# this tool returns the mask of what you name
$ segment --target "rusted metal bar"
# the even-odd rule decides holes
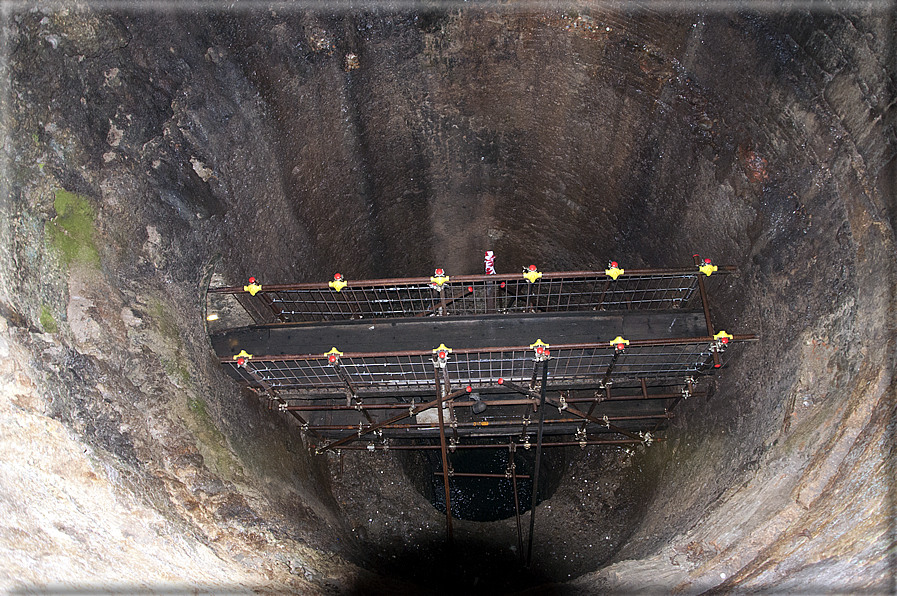
[[[273,387],[258,375],[250,363],[246,362],[243,366],[249,376],[253,378],[263,388],[270,398],[278,402],[278,408],[289,412],[304,428],[308,429],[308,423],[300,414],[287,410],[287,402],[280,397]],[[316,432],[309,430],[316,437],[323,440],[323,437]]]
[[[708,334],[711,337],[715,335],[714,328],[712,324],[706,287],[704,282],[703,275],[699,274],[697,278],[698,279],[699,293],[705,317]],[[719,368],[721,364],[719,355],[717,351],[713,351],[712,356],[715,368]],[[697,254],[693,256],[695,264],[698,267],[700,258]]]
[[[633,439],[641,440],[640,437],[625,430],[605,422],[605,421],[580,411],[573,407],[568,405],[566,409],[569,413],[604,426],[610,430]],[[562,406],[559,401],[549,397],[547,401],[560,409]]]
[[[445,401],[455,398],[466,393],[462,390],[450,394],[444,397],[421,405],[420,410],[415,410],[412,404],[405,413],[393,417],[364,429],[358,433],[343,438],[328,444],[320,448],[320,452],[340,447],[355,440],[366,434],[370,433],[390,424],[411,416],[416,412],[425,410],[435,406],[440,408]]]
[[[434,377],[438,404],[437,408],[439,428],[440,445],[443,473],[446,513],[447,533],[449,545],[453,544],[453,534],[451,508],[448,460],[446,445],[442,399],[444,398],[439,377],[439,368],[437,365],[434,369]]]
[[[699,337],[675,338],[665,338],[645,340],[630,340],[629,347],[652,347],[709,343],[715,341],[712,336],[703,336]],[[405,351],[366,352],[344,352],[342,359],[408,356],[427,356],[431,355],[431,350],[407,350]],[[307,360],[324,360],[325,356],[321,354],[302,354],[300,355],[254,355],[253,360],[261,362],[277,362]],[[504,346],[480,348],[453,348],[453,354],[472,354],[498,352],[528,351],[531,347],[527,346]],[[552,351],[575,349],[614,349],[607,342],[592,343],[552,344]],[[744,341],[756,341],[758,337],[754,334],[741,334],[732,336],[730,343]],[[232,357],[220,357],[219,362],[224,363],[232,363]]]
[[[472,291],[468,291],[458,296],[455,297],[450,300],[445,300],[444,295],[442,301],[439,306],[443,306],[443,313],[445,313],[445,308],[449,305],[470,295],[474,293]],[[439,308],[435,304],[428,309],[422,312],[412,315],[417,318],[424,317],[435,313],[436,308]]]
[[[545,409],[548,371],[547,366],[548,360],[542,360],[542,378],[540,392],[540,413],[537,431],[537,440],[533,479],[533,489],[531,503],[531,509],[530,524],[528,540],[527,567],[531,564],[533,540],[534,536],[534,525],[541,458],[544,420],[545,418]]]
[[[509,479],[508,475],[497,473],[461,473],[452,471],[451,477],[465,477],[482,478],[505,479]],[[516,477],[518,478],[528,479],[531,477],[527,475],[521,475]],[[442,472],[436,471],[432,474],[436,476],[441,476]]]
[[[612,370],[615,363],[618,353],[615,353],[614,359],[609,367],[607,375],[601,384],[603,387],[605,394],[604,398],[599,398],[597,391],[587,413],[590,417],[599,403],[609,400],[611,390],[609,382],[608,384],[609,375]],[[570,403],[576,403],[575,401],[567,400]]]
[[[635,400],[642,400],[647,399],[651,400],[662,399],[674,399],[682,395],[679,393],[667,393],[651,394],[649,393],[646,399],[642,394],[622,395],[612,396],[601,399],[601,403],[608,402]],[[569,398],[565,401],[569,403],[578,403],[591,402],[595,398]],[[694,397],[706,397],[707,393],[694,393]]]
[[[509,467],[511,472],[512,484],[512,488],[514,497],[515,515],[518,544],[518,560],[523,561],[523,548],[522,529],[519,502],[517,484],[517,479],[515,458],[516,446],[512,442],[509,446]]]
[[[430,287],[430,277],[416,277],[414,278],[387,278],[350,281],[350,288],[395,286],[409,285]],[[693,267],[687,268],[662,268],[628,269],[621,279],[626,280],[642,276],[671,276],[698,275]],[[452,283],[464,283],[494,281],[520,281],[524,279],[522,273],[517,274],[467,275],[452,276]],[[269,292],[299,290],[329,290],[328,282],[312,282],[308,283],[284,284],[264,284],[261,292]],[[542,280],[578,277],[607,279],[604,270],[593,271],[581,270],[579,271],[551,272],[543,272]],[[246,293],[242,286],[208,288],[208,293],[220,293],[239,294]],[[717,274],[726,274],[735,272],[737,268],[733,266],[719,266]]]
[[[641,441],[639,437],[623,429],[607,423],[603,420],[580,411],[574,407],[570,406],[569,403],[565,409],[570,413],[585,420],[591,421],[604,426],[610,430]],[[528,395],[532,392],[514,383],[505,381],[502,385]],[[547,402],[561,409],[562,405],[559,401],[553,398],[548,398]]]
[[[522,420],[498,420],[494,421],[456,422],[458,428],[473,428],[507,426],[522,426]],[[651,420],[659,418],[670,419],[675,416],[670,412],[664,412],[655,414],[624,416],[609,416],[607,420],[614,421]],[[437,429],[436,425],[424,423],[408,423],[406,424],[392,424],[379,428],[388,430]],[[358,425],[312,425],[307,428],[320,431],[351,430],[358,430]],[[544,424],[571,424],[583,422],[581,418],[564,418],[560,419],[545,419]],[[598,423],[593,420],[586,420],[586,423]],[[601,425],[605,426],[602,420]]]
[[[286,410],[293,411],[321,411],[352,410],[360,409],[371,410],[408,409],[411,404],[361,404],[358,406],[354,405],[350,406],[340,405],[288,405]],[[488,406],[533,405],[533,399],[497,399],[495,400],[480,400]],[[459,405],[466,406],[468,402],[463,402]],[[463,390],[455,393],[464,394]]]
[[[618,439],[574,441],[543,442],[543,448],[589,445],[626,445],[641,444],[645,441],[639,437],[635,439]],[[344,445],[339,447],[340,450],[351,450],[366,451],[377,450],[381,451],[404,450],[439,450],[441,445]],[[505,448],[507,445],[491,444],[458,444],[454,449],[478,449]],[[657,437],[652,440],[658,442],[666,441],[665,437]],[[525,449],[525,443],[516,443],[517,447]]]

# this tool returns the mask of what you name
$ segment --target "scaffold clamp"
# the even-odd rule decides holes
[[[340,359],[343,354],[342,352],[338,351],[336,347],[334,347],[328,352],[324,354],[328,359],[328,363],[331,365],[335,365],[339,363]]]
[[[623,352],[630,343],[630,341],[625,339],[621,336],[616,337],[608,343],[614,347],[617,352]]]
[[[530,265],[524,269],[524,277],[529,283],[533,283],[542,277],[542,273],[538,271],[536,265]]]
[[[251,296],[255,296],[258,292],[262,290],[262,285],[258,284],[255,277],[250,277],[248,281],[248,285],[243,286],[244,291],[248,292]]]
[[[575,440],[579,442],[580,447],[584,450],[586,446],[587,438],[587,433],[585,428],[581,428],[576,431],[574,436]]]
[[[718,267],[712,264],[712,260],[709,258],[704,258],[700,266],[699,267],[699,271],[709,277],[710,275],[718,270]]]
[[[435,357],[433,361],[434,365],[439,368],[445,368],[448,358],[448,354],[452,353],[452,349],[445,346],[442,342],[440,346],[433,350]]]
[[[348,284],[340,273],[335,273],[333,280],[328,283],[329,287],[337,292],[339,292],[348,285]]]
[[[617,261],[610,261],[608,267],[605,271],[605,274],[615,280],[620,276],[624,274],[625,270],[619,267]]]
[[[711,344],[710,349],[711,352],[723,352],[727,346],[734,337],[724,331],[720,331],[713,336],[714,342]]]
[[[247,353],[245,350],[241,350],[237,355],[233,356],[234,361],[235,360],[238,367],[244,367],[247,361],[252,358],[252,354]]]
[[[437,290],[437,291],[441,292],[444,284],[450,281],[450,277],[446,275],[442,268],[437,268],[433,274],[435,275],[430,278],[432,288]]]
[[[540,339],[537,339],[535,343],[531,344],[529,347],[535,351],[534,362],[540,362],[548,360],[550,356],[549,344],[545,343]]]

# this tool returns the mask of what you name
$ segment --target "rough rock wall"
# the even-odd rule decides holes
[[[203,24],[149,14],[129,20],[91,12],[33,10],[9,15],[5,22],[4,168],[2,205],[3,239],[0,267],[3,340],[2,552],[4,588],[55,583],[98,586],[187,584],[314,591],[329,589],[328,582],[351,582],[356,572],[338,556],[353,554],[329,491],[326,470],[311,460],[297,428],[240,392],[222,375],[210,349],[201,316],[203,293],[214,268],[223,277],[244,278],[243,265],[268,278],[292,276],[294,263],[310,259],[312,243],[271,171],[273,134],[264,103],[233,66],[197,37]]]
[[[366,497],[385,504],[394,489],[372,485],[339,513],[329,493],[329,471],[308,457],[297,429],[236,392],[221,376],[206,345],[199,301],[213,268],[229,283],[254,274],[266,281],[323,279],[337,269],[351,277],[425,273],[436,264],[461,273],[479,271],[482,248],[495,248],[503,272],[534,261],[549,269],[600,267],[612,256],[629,265],[679,265],[695,251],[741,267],[742,277],[713,296],[719,327],[760,332],[763,340],[736,357],[710,401],[684,403],[676,439],[637,462],[654,468],[658,489],[645,519],[610,569],[569,588],[575,590],[641,588],[648,572],[660,590],[780,586],[785,572],[805,582],[822,573],[836,574],[843,585],[878,588],[888,581],[887,440],[893,412],[893,257],[894,71],[891,15],[728,15],[702,19],[660,14],[344,14],[106,15],[61,10],[11,13],[3,26],[9,87],[4,99],[3,245],[0,272],[4,326],[4,502],[12,520],[1,533],[9,577],[25,583],[54,580],[62,568],[75,583],[103,565],[107,580],[164,581],[195,577],[205,582],[351,591],[359,573],[325,552],[349,554]],[[600,504],[581,496],[582,517],[594,516],[580,541],[604,528]],[[401,541],[401,525],[375,531],[384,544]],[[137,528],[115,521],[133,510],[150,521]],[[559,490],[567,506],[580,492],[572,483]],[[85,516],[65,522],[72,502]],[[611,551],[604,548],[590,560],[597,567]]]

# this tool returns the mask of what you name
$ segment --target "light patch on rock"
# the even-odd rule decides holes
[[[162,249],[162,237],[155,226],[149,225],[146,228],[147,234],[147,238],[142,247],[144,252],[148,254],[152,263],[156,268],[160,268],[164,266],[166,262],[166,258]]]
[[[73,278],[70,282],[70,298],[67,307],[67,317],[70,328],[77,342],[96,356],[101,355],[96,345],[102,335],[101,329],[91,312],[95,307],[95,303],[87,296],[88,288],[79,280]]]
[[[201,179],[206,182],[213,176],[213,171],[209,168],[202,162],[195,157],[191,157],[191,162],[194,170]]]
[[[114,123],[110,121],[110,128],[107,134],[107,142],[110,146],[114,147],[118,147],[123,137],[124,131],[118,128]]]
[[[121,309],[121,318],[126,326],[135,328],[140,326],[144,323],[142,319],[134,315],[133,311],[126,306]]]

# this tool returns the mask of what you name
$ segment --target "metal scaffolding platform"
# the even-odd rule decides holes
[[[516,275],[448,276],[440,269],[430,278],[347,281],[338,274],[328,283],[263,286],[252,279],[246,286],[210,288],[207,307],[210,312],[242,307],[255,324],[212,333],[212,343],[226,372],[276,409],[293,415],[310,436],[316,451],[339,450],[440,449],[448,503],[450,454],[459,449],[536,449],[535,484],[541,447],[646,444],[664,440],[663,433],[679,401],[701,393],[700,379],[722,365],[724,351],[755,336],[716,331],[711,322],[705,279],[735,271],[697,260],[693,268],[624,271],[614,263],[605,271],[542,273],[531,267]]]

